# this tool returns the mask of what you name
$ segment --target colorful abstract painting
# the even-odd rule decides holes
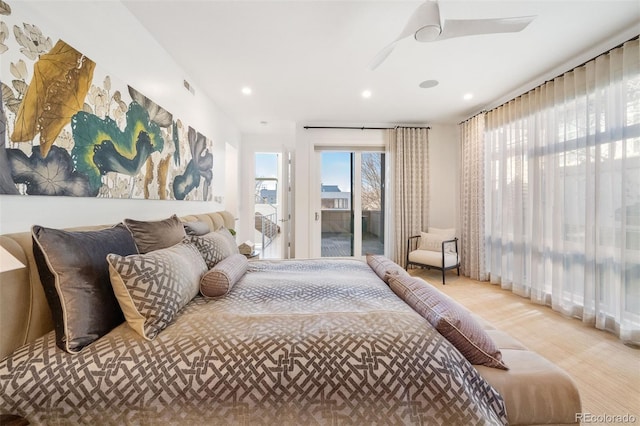
[[[0,62],[2,66],[0,117],[0,194],[183,200],[211,201],[213,168],[212,141],[133,88],[114,79],[89,58],[62,40],[53,41],[33,23],[11,23],[11,9],[9,4],[0,0]]]

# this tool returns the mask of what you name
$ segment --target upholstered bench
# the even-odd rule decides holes
[[[581,413],[581,403],[577,387],[569,375],[562,369],[535,352],[529,350],[520,342],[506,333],[497,329],[477,315],[471,315],[479,322],[501,351],[503,361],[509,366],[509,370],[500,370],[480,365],[474,365],[475,369],[504,397],[510,425],[530,424],[546,424],[550,417],[558,424],[580,424],[576,419],[576,413]]]

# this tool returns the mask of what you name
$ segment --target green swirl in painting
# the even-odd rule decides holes
[[[147,111],[136,102],[131,102],[126,115],[126,127],[122,132],[114,120],[108,117],[102,119],[94,115],[81,111],[73,116],[71,125],[75,144],[72,150],[72,157],[79,172],[84,174],[88,177],[92,190],[97,191],[101,185],[101,177],[109,172],[116,172],[134,176],[139,173],[144,163],[153,152],[161,152],[164,145],[164,140],[159,126],[150,120]]]

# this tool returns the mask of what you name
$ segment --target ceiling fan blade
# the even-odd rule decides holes
[[[408,20],[406,25],[396,39],[390,44],[381,50],[374,58],[369,65],[369,70],[375,70],[389,55],[393,50],[398,42],[403,39],[413,35],[422,28],[428,25],[437,25],[439,29],[440,23],[439,10],[437,2],[427,0],[418,7],[412,14]]]
[[[525,28],[534,20],[536,16],[527,16],[525,17],[501,18],[488,19],[445,20],[441,35],[436,39],[439,40],[460,37],[486,34],[503,33],[517,32],[521,31]]]
[[[373,71],[387,58],[394,49],[397,43],[401,40],[413,34],[413,31],[409,28],[411,23],[410,21],[405,27],[398,37],[391,43],[382,49],[373,59],[369,65],[369,69]]]
[[[388,57],[395,47],[397,41],[394,41],[379,52],[378,52],[369,65],[369,69],[372,71],[374,70]]]

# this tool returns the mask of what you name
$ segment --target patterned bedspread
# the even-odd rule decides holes
[[[445,339],[388,288],[364,262],[352,260],[252,261],[248,271],[226,296],[213,301],[197,297],[183,309],[176,320],[153,341],[144,340],[124,323],[75,356],[57,349],[53,332],[22,348],[0,362],[0,413],[21,414],[33,423],[135,424],[352,425],[396,424],[448,425],[507,424],[503,399]]]

